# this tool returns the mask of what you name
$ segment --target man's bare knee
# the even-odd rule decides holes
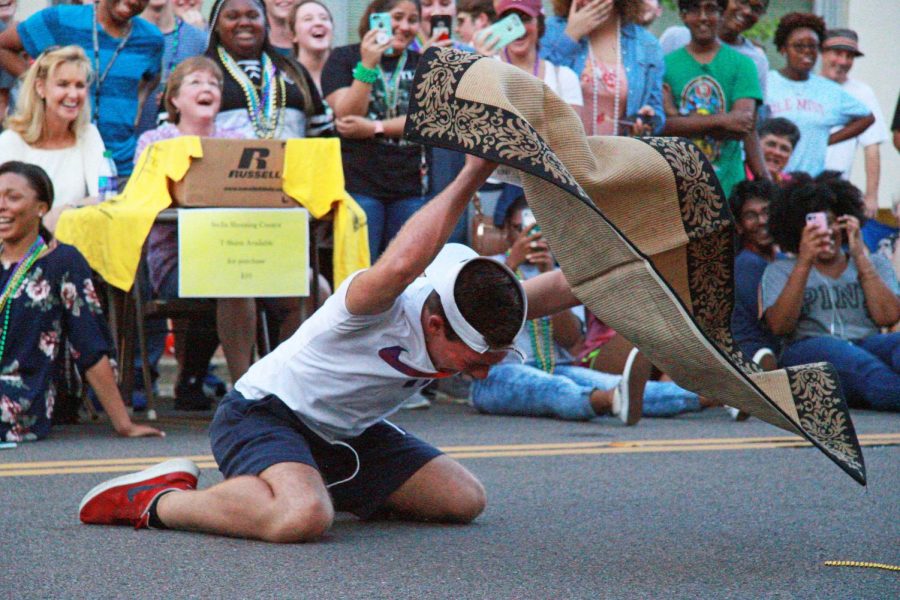
[[[314,541],[320,538],[331,526],[334,516],[333,508],[329,501],[316,498],[303,498],[287,501],[274,501],[270,518],[261,537],[266,541],[277,543],[298,543]]]
[[[461,485],[457,491],[450,499],[447,518],[449,521],[464,524],[470,523],[483,512],[487,504],[486,493],[484,487],[478,480],[473,477],[465,485]]]

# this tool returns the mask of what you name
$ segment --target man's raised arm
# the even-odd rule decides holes
[[[467,206],[472,196],[494,170],[497,164],[469,155],[466,160],[466,165],[454,181],[444,190],[414,214],[404,225],[382,255],[373,266],[353,279],[346,295],[346,307],[353,314],[361,315],[381,313],[389,309],[396,299],[415,278],[422,274],[445,244]]]

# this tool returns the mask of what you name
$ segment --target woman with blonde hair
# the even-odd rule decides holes
[[[87,98],[92,73],[90,63],[82,48],[74,45],[48,50],[40,54],[25,75],[15,113],[6,120],[6,129],[0,136],[0,163],[13,159],[38,165],[49,175],[57,192],[53,208],[44,217],[44,225],[52,231],[62,210],[81,204],[96,202],[99,178],[110,175],[108,164],[104,159],[105,147],[98,130],[90,121],[90,108]]]

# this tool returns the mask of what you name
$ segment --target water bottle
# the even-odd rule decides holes
[[[106,150],[103,155],[109,174],[108,176],[100,175],[98,185],[98,198],[100,202],[104,201],[115,196],[118,192],[118,181],[116,165],[111,151]]]

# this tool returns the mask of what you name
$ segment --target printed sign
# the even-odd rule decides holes
[[[213,208],[209,209],[178,209],[179,297],[296,297],[309,295],[309,212],[304,209],[246,209]]]

